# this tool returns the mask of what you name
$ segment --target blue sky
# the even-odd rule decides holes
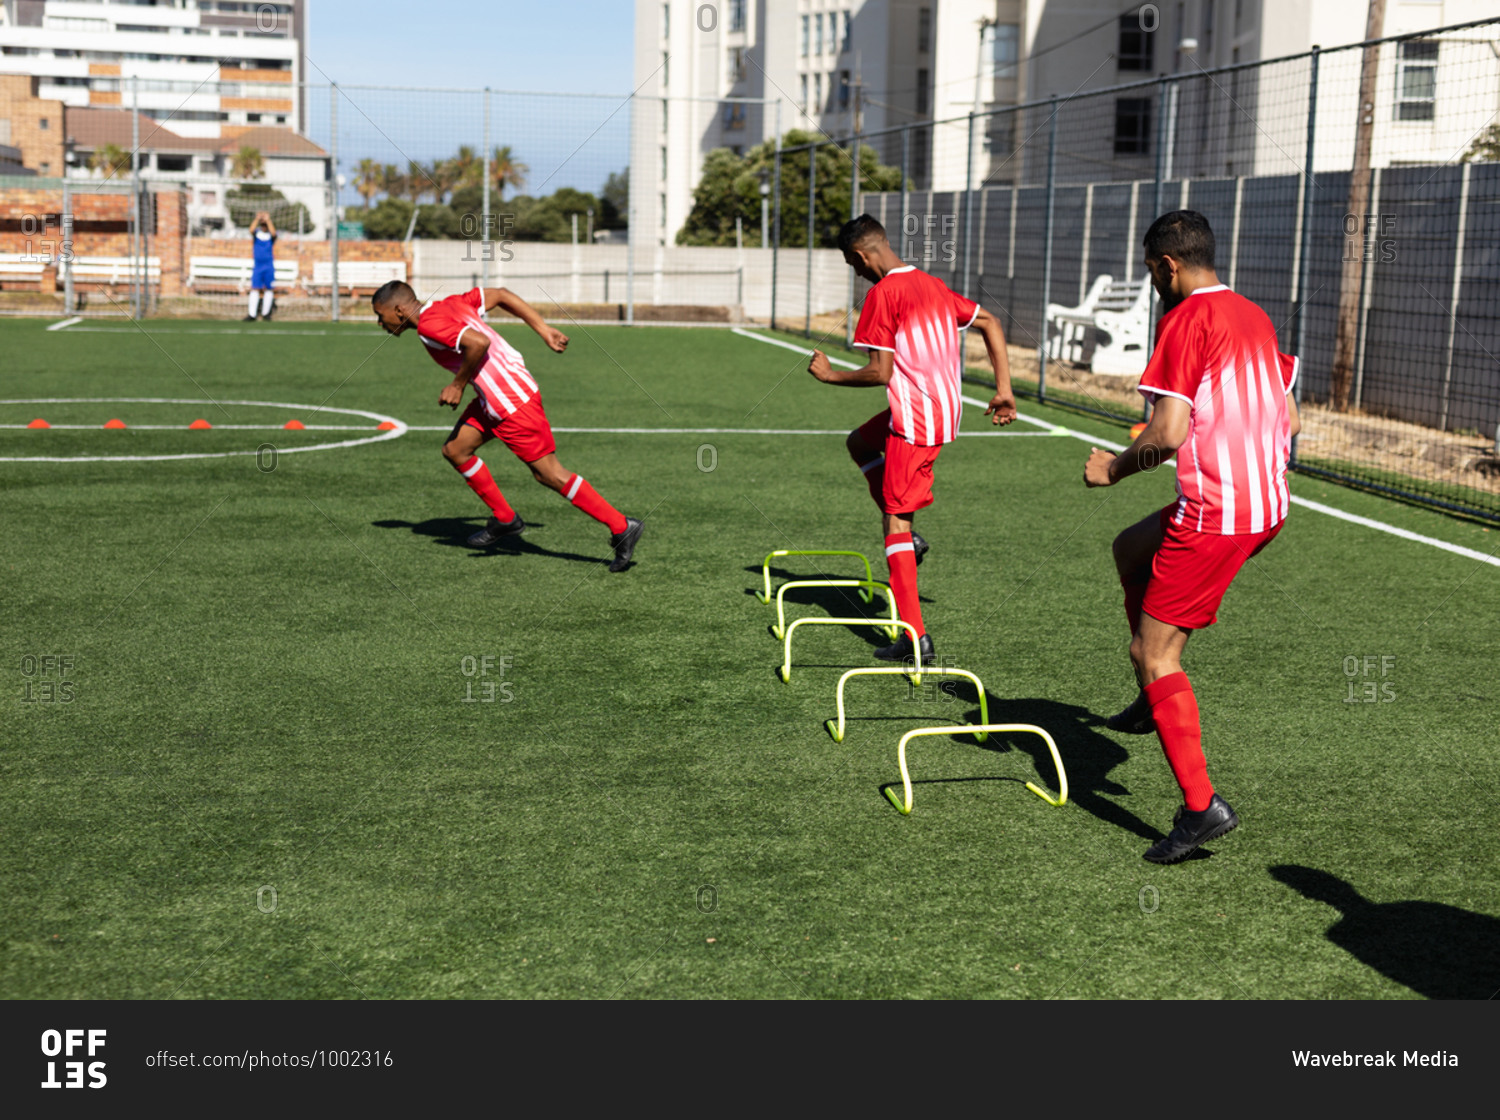
[[[508,0],[430,0],[423,2],[381,0],[312,0],[308,45],[310,82],[465,87],[561,92],[626,93],[632,88],[633,4],[630,0],[554,0],[547,2]]]

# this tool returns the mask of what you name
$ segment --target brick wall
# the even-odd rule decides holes
[[[10,139],[6,143],[21,149],[23,166],[42,175],[62,175],[64,170],[64,119],[62,101],[38,98],[39,79],[30,75],[0,74],[0,120],[9,120]]]

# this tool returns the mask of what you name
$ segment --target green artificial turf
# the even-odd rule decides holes
[[[976,997],[1485,998],[1500,986],[1500,886],[1488,822],[1499,783],[1494,660],[1500,569],[1303,509],[1231,588],[1219,622],[1187,647],[1213,777],[1244,823],[1205,857],[1163,869],[1140,858],[1171,820],[1178,792],[1154,738],[1115,736],[1097,725],[1134,695],[1109,540],[1171,496],[1168,470],[1101,492],[1080,483],[1088,445],[1060,435],[961,439],[942,453],[935,505],[917,520],[932,546],[919,582],[940,658],[984,679],[993,721],[1041,724],[1055,736],[1069,771],[1070,804],[1052,809],[1022,784],[1056,785],[1037,737],[914,741],[915,812],[904,818],[884,798],[905,729],[978,717],[973,689],[855,679],[845,742],[826,733],[839,670],[871,663],[874,629],[801,628],[790,683],[780,682],[772,610],[748,594],[771,548],[860,548],[884,575],[878,518],[838,435],[558,433],[560,459],[647,527],[632,570],[608,574],[605,530],[538,485],[498,443],[483,455],[530,529],[523,544],[478,555],[461,545],[486,512],[438,453],[440,432],[311,453],[150,462],[2,463],[5,710],[0,796],[6,827],[0,995],[11,998]],[[199,399],[200,405],[0,405],[0,423],[265,423],[267,431],[0,431],[0,455],[116,455],[307,446],[327,434],[278,432],[282,410],[214,405],[233,398],[357,409],[428,426],[452,421],[436,400],[445,378],[414,337],[387,339],[368,324],[227,335],[182,322],[82,334],[0,322],[5,398],[140,396]],[[532,363],[555,427],[849,429],[883,407],[881,394],[816,384],[797,355],[720,331],[562,326],[574,341],[557,357],[523,328],[505,330]],[[1473,525],[1300,478],[1296,494],[1489,553],[1500,538]],[[867,612],[844,591],[797,594],[793,615]],[[1023,413],[1118,441],[1123,429],[1023,402]],[[848,562],[780,561],[779,575],[855,574]],[[42,656],[66,657],[69,703],[26,699],[62,677]]]

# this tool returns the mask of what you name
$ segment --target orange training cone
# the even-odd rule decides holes
[[[51,425],[42,418],[36,418],[27,425],[27,429],[50,429]]]
[[[112,418],[104,423],[103,429],[125,429],[127,426],[124,421],[117,418]]]
[[[385,421],[376,426],[378,431],[386,431],[395,430],[398,426],[395,422],[389,421]]]
[[[205,419],[199,418],[190,423],[189,430],[210,430],[213,426]]]
[[[305,425],[299,420],[294,419],[290,420],[283,426],[284,430],[305,430]]]
[[[1146,427],[1146,423],[1142,422],[1132,426],[1129,431],[1130,437],[1133,441],[1139,437]]]

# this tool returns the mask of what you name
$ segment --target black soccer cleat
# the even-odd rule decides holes
[[[1161,864],[1173,864],[1185,859],[1203,844],[1221,837],[1234,830],[1241,823],[1234,811],[1224,799],[1216,793],[1207,808],[1199,813],[1187,810],[1185,806],[1180,807],[1174,818],[1172,831],[1162,840],[1146,851],[1143,858],[1151,862]]]
[[[609,565],[609,572],[623,572],[630,564],[635,549],[643,530],[643,524],[640,520],[626,516],[627,527],[623,532],[610,535],[610,545],[616,555]]]
[[[263,313],[262,318],[266,321],[271,321],[275,310],[274,304],[271,309]]]
[[[914,529],[911,533],[915,564],[920,565],[925,555],[929,550],[930,546],[928,542],[919,534]]]
[[[913,645],[910,636],[904,633],[902,637],[891,645],[878,648],[873,651],[873,656],[881,660],[916,664]],[[933,664],[935,660],[933,641],[930,634],[923,634],[920,639],[921,659],[924,666]]]
[[[497,518],[492,516],[484,528],[469,536],[466,540],[467,547],[479,549],[491,547],[506,537],[521,534],[525,527],[525,523],[517,513],[510,522],[500,522]]]
[[[1141,690],[1133,702],[1125,709],[1105,719],[1104,725],[1107,729],[1125,734],[1142,735],[1154,733],[1156,728],[1150,704],[1143,689]]]
[[[247,322],[253,322],[257,320],[257,316],[252,314],[244,317],[242,321]]]

